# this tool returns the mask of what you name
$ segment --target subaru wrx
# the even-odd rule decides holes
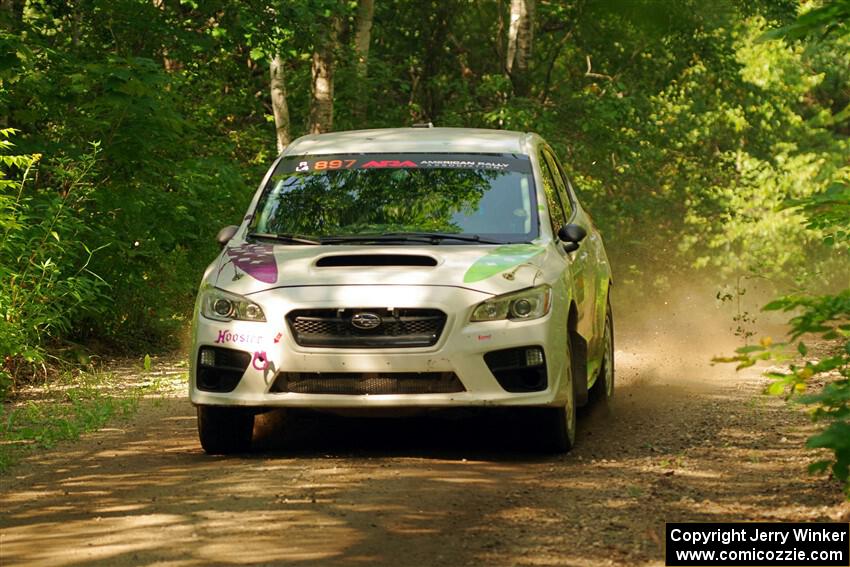
[[[190,400],[197,408],[200,443],[208,453],[230,453],[250,450],[255,415],[272,408],[308,408],[334,411],[403,408],[511,407],[534,415],[531,435],[552,451],[568,451],[576,440],[576,407],[594,398],[608,400],[614,389],[613,320],[609,298],[612,276],[602,239],[550,145],[534,133],[454,128],[396,128],[304,136],[290,144],[265,175],[240,224],[220,231],[221,252],[203,276],[195,309],[190,366]]]

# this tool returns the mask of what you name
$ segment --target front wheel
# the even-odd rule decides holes
[[[250,409],[210,406],[197,406],[199,440],[204,451],[209,454],[230,454],[250,451],[253,434],[254,414]]]
[[[554,453],[567,453],[575,446],[577,424],[574,388],[570,388],[571,393],[565,405],[561,407],[548,407],[536,409],[538,420],[541,447],[544,451]]]

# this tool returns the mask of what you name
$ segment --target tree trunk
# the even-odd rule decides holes
[[[374,11],[374,0],[359,0],[355,24],[354,43],[355,54],[357,58],[356,67],[358,81],[356,107],[354,111],[355,116],[362,122],[366,121],[369,96],[369,90],[366,83],[368,75],[368,62]]]
[[[527,96],[530,89],[530,83],[528,73],[533,44],[534,20],[534,0],[511,0],[506,63],[505,68],[512,81],[515,93],[520,96]]]
[[[415,116],[416,120],[438,124],[441,117],[447,90],[439,81],[435,81],[447,64],[450,57],[446,53],[445,46],[448,40],[451,23],[459,7],[460,3],[456,1],[441,0],[426,18],[421,25],[424,48],[422,55],[422,69],[420,83],[423,89],[422,113]]]
[[[271,100],[275,124],[277,152],[281,153],[290,141],[290,120],[286,94],[286,89],[283,65],[283,60],[277,53],[270,63],[270,82]]]
[[[354,43],[357,60],[357,69],[359,77],[365,77],[367,74],[368,60],[373,22],[374,10],[374,0],[360,0],[358,4],[358,9],[355,24]]]
[[[338,40],[340,20],[334,16],[328,24],[327,35],[324,42],[316,46],[312,57],[311,82],[311,101],[309,121],[309,133],[316,134],[331,131],[333,126],[334,78],[334,58]]]

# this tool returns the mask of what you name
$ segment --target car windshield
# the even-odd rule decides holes
[[[370,236],[381,237],[383,242],[430,238],[432,242],[451,244],[529,242],[538,236],[538,217],[531,166],[527,156],[507,154],[348,154],[344,155],[299,156],[282,159],[264,191],[253,216],[250,232],[268,237],[285,235],[318,240],[323,243],[368,242]]]

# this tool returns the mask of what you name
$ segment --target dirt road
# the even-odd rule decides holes
[[[709,367],[704,350],[695,346],[716,340],[693,329],[685,334],[646,326],[620,329],[617,356],[618,385],[611,411],[591,410],[580,417],[578,447],[567,456],[547,457],[523,451],[524,439],[533,434],[499,413],[448,419],[421,418],[364,420],[302,415],[286,439],[289,448],[280,448],[280,425],[272,415],[258,431],[267,450],[243,457],[204,456],[197,442],[194,412],[184,398],[145,403],[134,420],[24,461],[4,477],[0,494],[0,563],[4,565],[158,565],[171,567],[218,564],[361,565],[661,565],[664,521],[825,520],[850,519],[850,511],[834,482],[802,472],[811,455],[800,449],[808,422],[805,416],[758,394],[764,382],[757,371],[736,374],[730,366]],[[730,352],[718,344],[714,354]]]

